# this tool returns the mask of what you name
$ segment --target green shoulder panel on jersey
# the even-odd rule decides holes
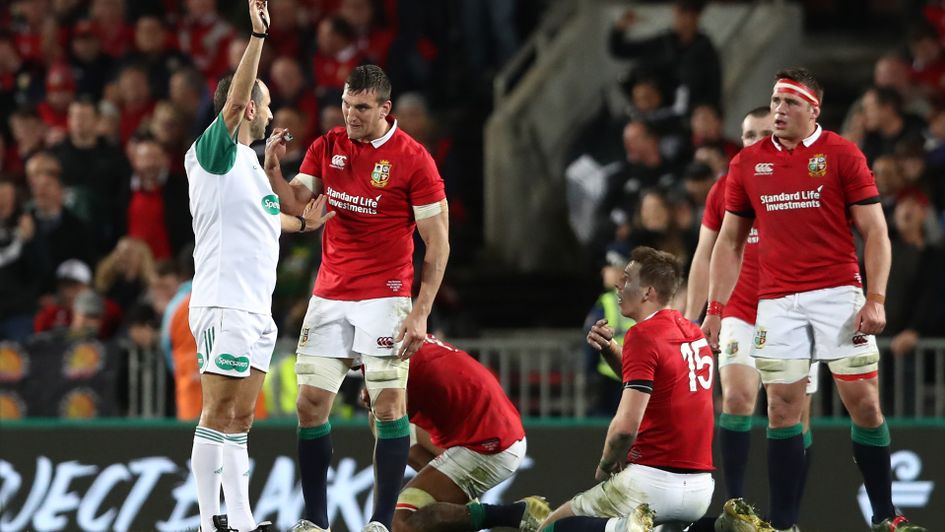
[[[237,144],[234,136],[229,134],[221,113],[196,141],[196,154],[198,162],[203,169],[212,174],[221,175],[225,174],[235,165],[237,150]]]

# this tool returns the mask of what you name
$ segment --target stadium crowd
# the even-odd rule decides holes
[[[163,351],[173,374],[173,334],[190,335],[188,327],[172,327],[175,310],[187,307],[193,239],[182,154],[212,120],[213,83],[237,65],[249,32],[213,0],[13,0],[0,7],[0,292],[0,338],[27,342],[39,335],[91,334],[104,340],[118,339],[128,348]],[[522,22],[515,20],[515,2],[427,2],[420,0],[269,0],[274,22],[259,72],[272,90],[273,125],[297,132],[282,162],[284,176],[293,177],[311,140],[344,121],[338,103],[344,80],[354,65],[376,62],[391,74],[398,125],[428,147],[447,185],[456,263],[476,253],[482,189],[480,134],[463,120],[481,114],[491,75],[517,49]],[[617,20],[607,44],[616,57],[636,60],[624,83],[625,100],[603,110],[573,152],[589,155],[608,169],[607,192],[598,207],[590,253],[623,257],[640,244],[671,252],[688,265],[696,245],[706,195],[740,147],[722,131],[721,62],[711,40],[698,29],[702,2],[677,1],[671,29],[647,41],[628,41],[624,35],[634,22],[632,14]],[[873,85],[865,88],[839,130],[862,148],[876,176],[893,243],[886,332],[895,355],[907,356],[921,337],[945,336],[945,251],[945,9],[932,4],[920,12],[902,45],[876,60]],[[306,234],[284,236],[273,311],[280,330],[291,336],[298,332],[319,255],[318,239]]]

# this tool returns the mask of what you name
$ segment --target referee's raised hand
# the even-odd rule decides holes
[[[268,4],[267,0],[248,0],[251,21],[252,23],[253,32],[263,34],[267,34],[269,29],[270,22],[270,18],[268,10]]]

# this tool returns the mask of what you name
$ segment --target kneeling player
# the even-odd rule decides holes
[[[551,510],[543,499],[530,497],[511,505],[495,506],[474,502],[486,492],[513,475],[526,455],[526,439],[519,414],[493,375],[468,354],[429,335],[423,345],[411,360],[411,371],[407,386],[407,409],[410,420],[416,427],[418,443],[410,449],[410,464],[420,472],[407,484],[399,496],[393,521],[393,532],[407,532],[431,530],[474,530],[502,526],[534,531]]]
[[[682,530],[701,518],[709,507],[714,489],[712,454],[714,419],[712,390],[713,382],[713,356],[700,329],[668,306],[681,283],[681,266],[673,255],[646,247],[638,247],[633,252],[617,292],[621,314],[638,322],[626,335],[620,360],[612,330],[603,319],[591,329],[586,341],[602,352],[612,367],[623,375],[624,391],[616,414],[610,425],[599,465],[594,477],[601,483],[573,498],[554,511],[542,525],[543,530],[557,532],[615,532],[651,530],[653,525],[664,525],[663,530]]]

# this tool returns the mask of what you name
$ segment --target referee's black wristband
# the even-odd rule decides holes
[[[296,217],[300,222],[301,225],[299,231],[300,233],[305,231],[306,227],[306,224],[305,219],[301,216],[296,216]]]
[[[265,39],[268,37],[268,33],[261,33],[253,31],[251,34],[252,37],[256,37],[261,39]]]

